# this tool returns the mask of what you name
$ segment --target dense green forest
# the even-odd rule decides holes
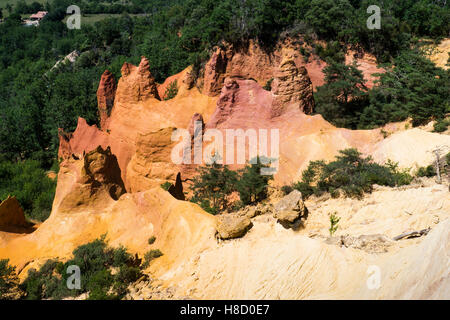
[[[430,38],[436,41],[449,35],[450,12],[448,2],[441,0],[370,0],[225,0],[220,2],[211,0],[132,0],[125,4],[120,1],[99,1],[50,0],[27,4],[22,1],[11,1],[2,7],[5,18],[0,27],[0,160],[8,170],[0,171],[0,194],[19,194],[21,186],[17,183],[11,184],[13,170],[8,165],[24,166],[38,170],[48,170],[55,166],[58,143],[57,129],[74,130],[78,116],[84,117],[90,124],[97,123],[96,92],[101,73],[107,68],[118,77],[124,60],[137,64],[142,54],[151,60],[152,73],[158,82],[192,64],[197,72],[209,56],[210,49],[224,40],[238,45],[255,38],[269,51],[280,37],[301,37],[312,44],[317,38],[328,42],[327,48],[316,48],[321,57],[329,62],[327,82],[316,94],[317,111],[337,125],[353,128],[368,128],[412,116],[416,125],[433,118],[442,119],[449,110],[449,72],[435,67],[420,54],[419,38]],[[342,54],[348,46],[357,46],[376,55],[379,63],[384,63],[388,72],[381,77],[380,85],[371,91],[358,84],[360,74],[349,66],[343,65]],[[66,8],[73,4],[79,5],[82,13],[120,13],[120,17],[108,18],[91,25],[84,25],[78,30],[69,30],[62,21],[66,16]],[[367,7],[375,4],[381,7],[382,25],[380,30],[370,30],[366,27]],[[38,27],[25,27],[20,23],[21,15],[41,9],[50,11]],[[48,207],[23,204],[29,217],[45,219],[44,211],[49,212],[49,201],[39,200]],[[50,198],[54,188],[29,191],[27,202]],[[74,50],[80,51],[80,58],[72,65],[62,65],[53,69],[55,63]],[[342,99],[342,93],[349,88],[354,99]],[[35,161],[29,165],[22,162]]]

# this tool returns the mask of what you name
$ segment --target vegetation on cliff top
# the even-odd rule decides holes
[[[307,198],[312,195],[320,196],[325,193],[330,193],[332,197],[338,197],[342,194],[347,197],[363,198],[364,194],[372,192],[374,184],[392,187],[406,185],[411,183],[413,178],[408,172],[408,170],[400,170],[397,164],[389,161],[384,165],[376,164],[371,157],[364,158],[358,150],[354,149],[341,150],[335,160],[328,163],[322,160],[310,162],[307,168],[302,174],[302,180],[290,186],[283,187],[284,193],[289,193],[292,189],[296,189],[302,192],[303,197]]]

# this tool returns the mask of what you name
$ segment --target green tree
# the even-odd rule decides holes
[[[27,277],[20,286],[26,293],[26,299],[32,300],[47,299],[61,299],[65,297],[74,296],[89,292],[89,299],[94,300],[102,300],[121,299],[127,292],[128,285],[142,276],[142,273],[131,256],[124,247],[114,248],[109,247],[103,235],[101,238],[80,246],[73,251],[73,258],[64,263],[57,260],[47,260],[45,264],[38,270],[30,269]],[[68,267],[73,265],[78,266],[82,275],[81,280],[81,288],[72,290],[67,289],[67,280],[70,275],[66,272]],[[112,268],[117,268],[117,273],[112,274]]]
[[[14,266],[9,265],[9,259],[4,259],[0,260],[0,300],[7,299],[7,295],[13,290],[17,288],[19,280],[15,270]]]
[[[267,198],[268,186],[269,181],[274,177],[271,175],[267,175],[263,174],[262,169],[264,168],[268,168],[268,165],[264,164],[262,160],[258,157],[255,162],[248,165],[240,171],[241,174],[238,182],[237,183],[236,188],[240,196],[241,202],[245,205],[247,205],[259,202]]]
[[[408,170],[400,170],[397,163],[389,161],[384,165],[374,163],[371,157],[364,158],[358,150],[354,149],[346,149],[340,151],[335,160],[328,163],[321,161],[312,161],[302,175],[302,181],[295,184],[292,187],[300,191],[305,198],[313,194],[320,196],[322,194],[326,192],[330,193],[333,197],[337,197],[341,194],[339,190],[343,191],[345,196],[350,197],[362,198],[364,194],[371,192],[375,184],[393,187],[410,184],[413,178],[408,172]]]
[[[228,197],[232,192],[236,190],[237,176],[238,176],[236,172],[229,170],[228,166],[219,164],[215,162],[202,167],[198,167],[198,171],[199,175],[194,178],[191,189],[194,195],[191,201],[195,202],[200,204],[202,208],[211,213],[216,214],[227,209],[229,204]]]
[[[380,76],[379,84],[370,91],[370,104],[362,111],[359,127],[364,128],[378,126],[393,121],[402,121],[408,117],[412,117],[414,126],[424,124],[433,118],[439,119],[443,119],[446,113],[450,112],[450,80],[449,73],[437,67],[430,61],[425,58],[417,51],[405,51],[397,57],[392,65],[386,66],[388,71]]]
[[[338,126],[353,128],[357,126],[359,114],[366,103],[367,91],[362,72],[357,67],[356,63],[347,66],[345,63],[340,63],[329,60],[329,64],[324,69],[326,83],[318,88],[315,94],[316,104],[316,112],[322,114],[326,120],[330,121]]]
[[[175,80],[169,84],[166,89],[164,95],[164,100],[168,100],[172,99],[177,95],[178,91],[178,89],[177,80]]]

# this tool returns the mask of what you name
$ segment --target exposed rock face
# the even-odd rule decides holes
[[[225,240],[228,239],[238,238],[244,236],[248,230],[252,227],[252,222],[248,217],[231,214],[223,214],[218,217],[217,222],[217,231],[220,238]]]
[[[102,74],[99,86],[97,91],[97,95],[98,107],[100,119],[100,125],[103,130],[107,127],[107,122],[114,104],[115,95],[117,86],[116,87],[116,83],[114,75],[107,70]]]
[[[98,199],[103,199],[104,203],[102,205],[106,204],[108,199],[117,200],[126,191],[122,180],[119,166],[116,158],[111,152],[110,148],[103,149],[100,145],[96,149],[86,154],[84,158],[76,161],[82,162],[78,178],[73,188],[63,199],[59,208],[61,212],[73,212],[91,205],[95,202],[99,202]]]
[[[193,131],[197,128],[195,126],[197,122],[200,122],[201,124],[201,129],[203,132],[205,124],[203,118],[203,116],[199,113],[195,113],[192,117],[189,125],[188,130],[193,139],[197,132]],[[204,132],[200,133],[203,134],[203,133]],[[199,132],[198,134],[200,134]]]
[[[220,111],[220,118],[215,122],[215,126],[217,126],[231,115],[233,111],[233,107],[235,106],[236,99],[236,95],[239,88],[239,85],[236,80],[230,78],[226,78],[222,91],[217,104],[217,111]]]
[[[178,167],[171,162],[171,153],[173,148],[176,143],[171,140],[172,133],[176,128],[166,128],[153,132],[149,132],[145,134],[139,134],[136,143],[136,150],[127,167],[127,181],[129,181],[129,188],[130,192],[136,192],[143,191],[167,181],[174,181],[176,176]]]
[[[101,198],[97,193],[91,198],[92,202],[81,211],[78,203],[72,202],[73,207],[62,208],[54,205],[51,216],[33,233],[14,238],[6,246],[2,239],[3,235],[0,230],[0,259],[9,258],[12,265],[16,265],[22,279],[26,274],[29,266],[36,262],[43,263],[51,257],[57,257],[61,259],[70,258],[74,249],[81,245],[99,238],[102,235],[107,234],[107,241],[112,247],[125,246],[132,254],[137,253],[141,258],[149,249],[148,239],[151,235],[156,237],[155,247],[161,250],[165,254],[150,265],[151,272],[157,277],[159,273],[172,268],[178,268],[198,252],[210,247],[216,243],[214,236],[215,232],[215,217],[205,212],[198,206],[190,202],[177,200],[159,186],[155,188],[136,194],[127,193],[121,196],[119,200],[115,201],[105,194]],[[70,164],[66,161],[61,168],[58,179],[58,184],[62,181],[67,185],[72,180],[75,173],[80,174],[72,169],[85,163],[81,159]],[[80,183],[76,182],[70,192],[77,188]],[[61,198],[61,192],[57,192],[57,198]],[[58,185],[59,189],[64,189],[62,185]]]
[[[314,89],[324,84],[324,75],[323,70],[328,64],[321,60],[317,55],[313,54],[307,59],[299,53],[300,46],[309,51],[313,51],[311,47],[305,48],[305,44],[300,45],[288,40],[283,42],[278,43],[274,51],[268,52],[262,48],[257,42],[250,41],[247,46],[236,48],[228,44],[222,44],[221,48],[217,48],[206,65],[205,67],[203,93],[212,96],[216,96],[220,94],[220,90],[223,85],[224,81],[227,77],[234,77],[244,79],[255,79],[262,87],[266,84],[268,80],[273,79],[279,68],[280,64],[286,58],[294,60],[297,67],[305,67],[312,83]],[[349,50],[345,58],[347,64],[356,61],[366,80],[367,87],[372,88],[376,77],[371,74],[384,72],[384,69],[377,68],[377,63],[375,57],[371,54],[362,52],[356,55],[354,51]],[[301,75],[304,71],[300,69]]]
[[[142,74],[149,74],[148,67],[144,60],[139,68],[125,62],[122,69],[123,75],[118,84],[114,101],[114,106],[108,119],[106,127],[100,130],[94,125],[88,125],[84,119],[79,118],[76,130],[72,133],[66,133],[60,129],[60,140],[59,159],[71,159],[73,154],[77,158],[81,158],[83,154],[93,150],[100,144],[103,148],[110,146],[113,154],[117,157],[125,186],[129,191],[129,185],[134,183],[127,181],[127,171],[129,163],[135,154],[140,136],[168,128],[188,128],[192,115],[196,113],[201,114],[205,119],[209,118],[215,109],[217,98],[202,95],[198,90],[189,90],[189,76],[192,68],[190,67],[166,80],[158,89],[164,90],[174,80],[178,80],[179,90],[177,95],[174,99],[163,101],[151,98],[144,101],[138,101],[137,96],[142,92],[139,82],[143,81]],[[158,185],[168,180],[174,182],[176,174],[182,170],[171,162],[170,152],[173,145],[167,144],[168,151],[163,153],[166,157],[159,157],[166,167],[158,171],[157,165],[153,166],[155,180],[153,185]],[[134,184],[139,185],[140,181]]]
[[[29,225],[26,221],[23,209],[22,209],[16,197],[7,196],[9,197],[0,203],[0,229],[7,229],[11,227],[25,227]]]
[[[225,125],[225,122],[239,118],[248,124],[250,123],[239,116],[246,113],[253,118],[253,122],[270,118],[270,109],[271,107],[269,103],[271,100],[270,94],[264,90],[254,90],[259,86],[254,80],[242,80],[231,78],[226,78],[221,94],[217,103],[217,107],[209,122],[205,125],[209,128],[219,128]],[[261,93],[260,99],[251,98],[255,96],[255,93]],[[260,106],[255,104],[263,99],[265,100]],[[256,114],[254,108],[258,108],[259,112]],[[244,128],[247,126],[240,126],[240,128]]]
[[[61,159],[66,159],[71,158],[73,154],[80,159],[83,155],[83,154],[91,151],[95,149],[100,145],[105,149],[108,145],[108,135],[100,130],[94,125],[91,126],[87,124],[86,120],[82,118],[78,118],[77,129],[72,133],[67,133],[60,129],[59,130],[59,134],[60,146],[58,152],[58,157]]]
[[[369,253],[380,253],[387,252],[389,247],[392,245],[393,241],[384,235],[378,234],[374,234],[372,235],[363,235],[356,237],[348,235],[328,238],[325,243],[335,245],[342,246],[348,248],[353,248],[363,250]]]
[[[176,81],[178,89],[177,95],[174,98],[181,97],[187,93],[195,86],[195,79],[193,73],[192,66],[189,66],[184,70],[176,74],[169,77],[161,84],[157,85],[158,89],[158,93],[161,100],[164,100],[165,95],[167,89],[169,85]]]
[[[150,71],[150,65],[148,59],[143,56],[138,67],[125,62],[121,70],[122,76],[119,81],[116,97],[120,103],[136,103],[140,101],[144,101],[152,98],[160,100],[155,80]]]
[[[268,53],[261,48],[256,42],[250,41],[247,48],[235,48],[231,45],[227,44],[222,45],[225,48],[219,48],[212,54],[211,58],[205,67],[203,93],[212,96],[216,96],[220,94],[224,82],[227,77],[234,77],[244,79],[253,79],[264,85],[268,80],[272,78],[275,67],[279,62],[279,55],[272,53]]]
[[[89,152],[84,158],[84,163],[81,182],[95,186],[100,184],[108,187],[111,197],[116,200],[125,192],[122,180],[120,174],[120,169],[118,165],[117,159],[111,152],[109,147],[105,150],[99,146],[96,150]]]
[[[222,49],[218,48],[213,54],[211,58],[205,66],[204,74],[204,78],[203,93],[212,96],[218,95],[220,92],[223,85],[223,82],[226,76],[226,71],[227,67],[228,59],[226,52]]]
[[[314,101],[312,84],[305,67],[298,68],[293,60],[288,59],[283,61],[275,74],[275,78],[272,84],[272,91],[276,96],[273,102],[273,116],[280,116],[286,108],[293,104],[303,112],[310,115],[314,109]]]
[[[302,225],[306,219],[308,215],[308,210],[304,204],[302,198],[302,194],[298,190],[294,190],[288,195],[284,197],[278,202],[274,206],[274,216],[278,221],[281,224],[286,228],[291,228],[295,229]]]
[[[181,171],[184,177],[191,177],[196,174],[197,164],[194,163],[199,160],[195,158],[195,154],[199,155],[203,155],[203,147],[202,143],[203,139],[203,135],[205,130],[205,125],[203,117],[200,113],[195,113],[192,117],[189,125],[187,129],[190,135],[190,143],[186,144],[183,152],[187,155],[190,151],[190,163],[183,163],[181,166]]]

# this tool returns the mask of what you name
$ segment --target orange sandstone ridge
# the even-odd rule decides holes
[[[90,126],[80,117],[75,133],[69,134],[60,131],[60,158],[80,157],[98,146],[109,147],[118,160],[121,174],[126,190],[130,192],[141,191],[168,181],[174,182],[177,173],[182,172],[182,181],[195,174],[195,165],[174,165],[171,159],[171,151],[178,142],[171,141],[171,137],[174,130],[191,126],[196,117],[200,117],[207,129],[257,129],[279,129],[281,137],[279,170],[275,177],[276,184],[287,184],[299,179],[302,171],[310,161],[320,159],[331,160],[339,150],[351,147],[357,148],[366,154],[379,153],[379,159],[386,160],[382,153],[376,152],[385,142],[380,129],[359,131],[336,128],[319,116],[310,116],[314,109],[313,89],[314,84],[309,75],[311,69],[291,46],[281,47],[269,55],[251,41],[248,50],[236,52],[230,47],[216,50],[205,67],[203,79],[194,80],[191,67],[169,78],[159,86],[151,75],[149,62],[144,56],[137,67],[127,63],[122,66],[122,75],[117,86],[111,74],[107,70],[102,76],[97,94],[98,99],[101,128]],[[361,56],[349,51],[350,60],[364,61],[362,71],[380,71],[374,67],[375,63],[368,55]],[[178,95],[172,100],[160,100],[169,84],[176,80],[179,87]],[[273,79],[270,91],[264,90],[261,85],[268,79]],[[401,165],[414,165],[417,163],[396,156]],[[375,79],[365,74],[366,78]]]
[[[9,237],[7,233],[0,231],[0,258],[8,258],[18,269],[22,278],[26,275],[26,271],[52,257],[67,259],[76,247],[106,234],[111,246],[125,245],[130,251],[143,255],[149,249],[148,237],[156,236],[155,248],[159,248],[165,254],[151,266],[151,271],[165,279],[195,281],[180,275],[194,269],[183,269],[186,265],[204,268],[212,275],[223,267],[210,262],[204,266],[199,254],[208,251],[204,258],[219,261],[216,255],[236,245],[223,246],[218,253],[213,250],[218,245],[214,237],[216,219],[191,202],[177,200],[158,185],[167,181],[173,182],[179,194],[181,182],[195,174],[195,165],[174,165],[171,160],[171,151],[176,143],[170,139],[175,128],[188,129],[192,138],[194,121],[199,121],[204,129],[276,129],[280,131],[279,168],[274,177],[276,184],[281,185],[299,181],[302,171],[311,160],[332,160],[341,149],[354,147],[381,162],[392,159],[404,167],[428,165],[434,157],[428,150],[437,145],[450,144],[450,136],[429,133],[418,129],[406,130],[404,123],[385,126],[391,135],[385,139],[381,133],[381,129],[353,131],[334,127],[319,115],[310,115],[314,110],[313,89],[321,81],[313,62],[308,64],[290,48],[282,48],[273,56],[263,52],[254,43],[246,51],[237,53],[230,50],[217,49],[206,66],[203,79],[194,79],[191,67],[169,78],[162,84],[157,84],[151,74],[150,62],[144,57],[138,67],[125,63],[122,68],[122,76],[117,83],[107,70],[102,76],[97,93],[100,122],[100,128],[79,118],[76,130],[72,133],[60,132],[59,157],[61,161],[56,193],[50,218],[31,234]],[[267,255],[265,243],[258,243],[257,253],[248,264],[248,271],[262,264],[258,257]],[[310,240],[300,239],[297,246],[320,247],[316,258],[320,259],[320,252],[330,256],[329,248]],[[179,87],[177,96],[169,101],[161,100],[168,85],[176,79]],[[276,292],[261,296],[230,287],[228,297],[273,297]],[[201,297],[216,296],[214,283],[206,276],[200,279],[202,284],[212,283]],[[270,231],[271,242],[292,236],[276,229],[275,235]],[[370,262],[372,258],[352,253],[349,260]],[[232,264],[234,255],[222,256],[224,266]],[[274,77],[270,91],[263,89],[262,84]],[[430,247],[437,246],[438,240],[446,237],[439,233],[435,233],[436,242],[431,242]],[[289,292],[291,298],[303,297],[292,287]],[[265,226],[261,226],[261,235],[269,234]],[[242,257],[246,256],[246,243],[241,249]],[[298,247],[290,247],[286,244],[286,253]],[[246,274],[233,267],[229,267],[241,275]],[[365,270],[358,268],[358,274],[364,274]],[[434,196],[431,189],[426,196]],[[329,285],[324,279],[323,287]],[[421,199],[419,193],[413,196]],[[385,266],[392,264],[386,260]]]

